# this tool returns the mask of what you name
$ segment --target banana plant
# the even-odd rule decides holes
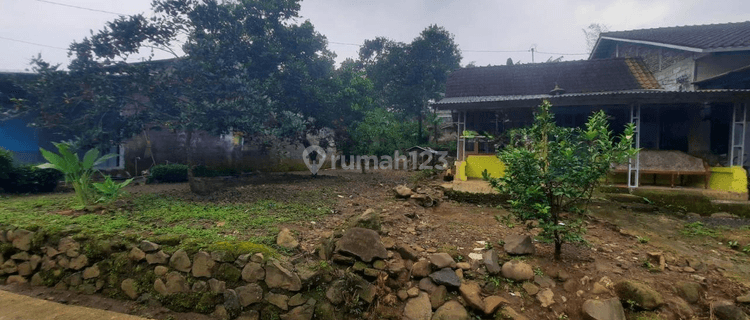
[[[58,154],[40,148],[41,155],[49,162],[38,166],[40,168],[53,168],[63,172],[66,183],[72,184],[78,200],[83,207],[92,203],[95,195],[95,191],[92,185],[92,175],[96,172],[95,167],[100,164],[108,160],[117,156],[116,154],[109,154],[99,157],[99,150],[95,148],[87,151],[81,160],[78,155],[70,150],[70,145],[65,143],[53,143],[58,150]]]
[[[109,174],[102,183],[93,183],[93,185],[96,189],[102,196],[96,202],[106,202],[114,200],[120,197],[123,193],[122,189],[131,183],[135,178],[131,178],[120,183],[114,182]]]

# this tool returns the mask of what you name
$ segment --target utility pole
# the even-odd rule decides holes
[[[530,50],[532,55],[532,63],[534,63],[534,54],[535,48],[532,47]]]

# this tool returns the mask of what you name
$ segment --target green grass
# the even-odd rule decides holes
[[[69,209],[75,200],[71,194],[17,197],[0,199],[0,225],[8,225],[31,230],[41,230],[48,234],[67,231],[82,237],[104,238],[122,236],[141,238],[153,238],[161,236],[176,235],[183,239],[178,247],[203,248],[219,242],[250,242],[266,245],[274,245],[278,224],[309,221],[317,219],[329,213],[333,201],[322,194],[312,194],[284,202],[268,200],[263,200],[252,203],[230,204],[221,204],[194,202],[155,195],[147,195],[132,199],[130,205],[123,209],[108,207],[104,213],[96,212],[77,212],[73,215],[62,215],[56,213]]]
[[[719,237],[719,231],[705,226],[702,222],[694,222],[692,223],[686,224],[680,232],[682,235],[694,237],[695,236],[700,236]]]

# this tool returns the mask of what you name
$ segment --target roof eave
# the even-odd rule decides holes
[[[697,48],[664,43],[649,41],[628,39],[626,38],[621,38],[606,36],[600,36],[600,39],[605,39],[609,40],[626,42],[656,46],[664,47],[674,49],[686,51],[697,52],[707,52],[706,49]]]

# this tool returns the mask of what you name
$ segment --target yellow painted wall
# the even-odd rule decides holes
[[[460,181],[467,181],[466,170],[466,162],[464,161],[457,161],[456,163],[457,173],[457,177],[458,177]]]
[[[736,166],[732,167],[711,167],[711,176],[709,182],[709,187],[712,189],[740,193],[748,193],[746,172],[743,167]]]
[[[500,177],[504,176],[505,166],[495,155],[469,155],[464,163],[463,170],[460,176],[461,179],[465,181],[464,177],[469,178],[482,178],[482,172],[486,169],[492,177]]]

